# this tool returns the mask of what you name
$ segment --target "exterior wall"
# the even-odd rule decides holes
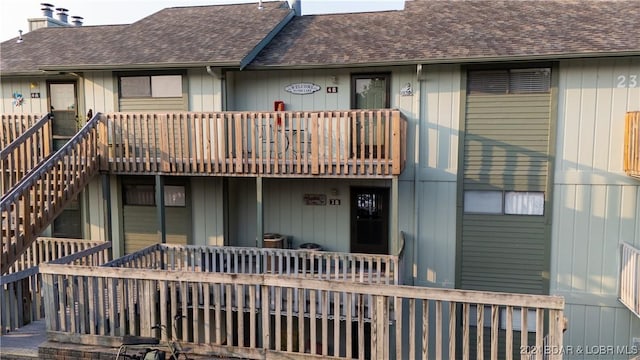
[[[206,68],[199,68],[195,69],[189,69],[187,74],[188,78],[188,95],[189,111],[204,112],[214,112],[223,111],[223,94],[222,87],[224,83],[222,79],[218,78],[207,73]]]
[[[225,225],[223,184],[222,178],[211,178],[195,177],[191,179],[192,223],[193,245],[208,245],[221,246],[225,245]]]
[[[640,79],[640,57],[605,60],[564,61],[560,63],[559,104],[558,130],[554,187],[554,204],[552,226],[551,294],[566,296],[566,315],[569,327],[565,335],[565,344],[576,346],[615,345],[633,345],[633,338],[640,338],[640,320],[617,301],[621,255],[620,244],[625,241],[640,249],[640,183],[625,175],[622,169],[623,149],[624,115],[627,111],[640,110],[640,84],[629,82],[631,74]]]
[[[415,146],[419,150],[416,162],[418,167],[416,171],[415,194],[411,200],[406,200],[416,209],[411,211],[411,216],[415,225],[410,238],[414,253],[413,266],[410,270],[414,277],[414,285],[454,288],[455,282],[456,230],[456,205],[460,111],[461,74],[459,65],[435,65],[423,67],[423,78],[420,84],[420,123],[415,132],[420,134]],[[411,185],[401,181],[401,188],[405,188],[408,196],[412,196]],[[406,204],[403,199],[400,204]]]
[[[0,113],[5,114],[14,114],[18,113],[27,114],[45,114],[48,112],[47,99],[47,92],[46,77],[24,77],[14,78],[2,77],[0,80],[1,99],[0,104]],[[24,101],[21,106],[14,106],[13,102],[13,92],[22,94]],[[40,92],[40,98],[31,98],[31,92]],[[34,86],[32,89],[32,83]]]

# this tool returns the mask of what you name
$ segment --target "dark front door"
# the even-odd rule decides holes
[[[385,188],[373,188],[355,187],[351,189],[351,252],[358,253],[365,253],[388,254],[388,223],[389,191]]]
[[[52,127],[52,134],[54,141],[54,148],[59,150],[77,131],[77,125],[78,114],[76,92],[76,86],[74,82],[50,82],[48,85],[49,103],[50,111],[53,116]]]

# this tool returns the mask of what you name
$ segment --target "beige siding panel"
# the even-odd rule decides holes
[[[116,97],[116,90],[113,76],[111,72],[88,72],[84,74],[84,93],[85,109],[92,109],[94,113],[99,112],[107,113],[115,111]]]
[[[191,178],[192,207],[193,211],[192,219],[193,223],[193,241],[194,245],[206,245],[221,246],[225,245],[224,236],[224,216],[222,179],[216,178]]]
[[[222,80],[208,74],[205,68],[188,69],[188,80],[189,88],[188,93],[190,106],[189,111],[202,112],[215,112],[222,111]]]
[[[571,356],[564,356],[572,360],[586,360],[593,359],[598,350],[593,351],[594,347],[601,346],[612,346],[619,352],[603,352],[599,354],[606,356],[597,357],[603,359],[625,359],[632,358],[624,355],[625,346],[630,355],[634,355],[631,348],[634,344],[632,339],[640,337],[640,320],[625,308],[608,306],[575,304],[568,303],[565,308],[565,316],[568,320],[568,329],[564,337],[564,349],[573,348],[574,352]],[[577,355],[574,350],[582,346],[583,353]],[[588,355],[583,351],[589,346],[592,354]]]
[[[424,121],[420,125],[420,155],[421,179],[431,179],[437,172],[442,180],[455,181],[457,172],[460,107],[460,66],[446,65],[433,66],[423,67],[425,81],[420,82],[421,92],[423,103],[421,107],[421,117]]]
[[[119,111],[124,112],[133,112],[137,111],[144,112],[164,112],[187,111],[187,104],[185,98],[140,98],[138,99],[120,99],[119,103],[120,107]]]
[[[151,245],[159,242],[157,231],[157,219],[155,207],[141,206],[125,206],[123,208],[123,214],[125,253],[129,254]]]
[[[640,60],[639,56],[616,59],[562,61],[560,66],[558,136],[556,176],[556,181],[563,182],[571,172],[592,173],[593,178],[605,176],[613,180],[619,175],[623,175],[622,167],[623,149],[624,113],[640,109],[640,80],[631,88],[630,76],[640,79]],[[586,184],[594,181],[586,177]]]
[[[419,237],[417,241],[417,252],[415,258],[415,265],[412,260],[413,248],[408,248],[406,260],[413,265],[410,270],[416,269],[415,285],[453,288],[455,284],[456,226],[456,191],[457,187],[456,182],[438,181],[436,182],[418,182],[417,187],[417,198],[420,203],[419,214],[417,222]],[[407,240],[406,246],[412,246],[414,242],[411,238]]]
[[[49,110],[47,104],[47,87],[45,78],[35,77],[29,77],[28,79],[20,78],[12,78],[2,77],[0,84],[2,99],[0,103],[0,113],[5,114],[46,114]],[[16,92],[22,94],[24,100],[21,106],[15,106],[13,102],[13,93]],[[40,92],[40,98],[31,99],[31,92]],[[35,88],[31,88],[32,81],[36,86]]]
[[[102,190],[102,180],[101,175],[95,178],[88,184],[83,193],[86,200],[82,205],[87,209],[83,210],[88,214],[86,217],[86,225],[89,229],[84,234],[88,234],[88,238],[92,240],[98,240],[105,241],[105,211]]]

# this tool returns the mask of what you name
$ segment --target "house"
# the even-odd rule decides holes
[[[327,251],[395,254],[403,247],[405,283],[413,286],[563,296],[568,323],[563,341],[566,358],[577,359],[598,355],[608,357],[636,355],[640,344],[638,267],[631,268],[631,259],[640,252],[640,187],[636,159],[624,160],[638,146],[637,123],[626,128],[632,141],[625,146],[625,122],[640,111],[640,40],[636,30],[640,9],[635,1],[417,1],[406,1],[402,10],[298,16],[288,3],[271,3],[167,8],[130,25],[54,27],[35,30],[1,44],[1,114],[52,114],[53,149],[63,147],[89,118],[87,112],[106,114],[100,173],[75,189],[65,208],[44,232],[56,236],[111,240],[115,256],[133,253],[155,243],[258,247],[269,246],[318,246]],[[619,302],[621,288],[636,304]]]

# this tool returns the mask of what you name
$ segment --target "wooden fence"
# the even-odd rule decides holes
[[[622,255],[620,279],[620,301],[639,317],[640,317],[640,250],[626,243],[622,243]]]
[[[306,176],[347,177],[351,176],[388,177],[401,174],[406,158],[406,122],[398,110],[383,109],[379,110],[365,110],[314,112],[243,112],[148,114],[119,113],[107,114],[107,144],[103,144],[106,155],[102,168],[115,173],[162,173],[221,175]]]
[[[24,326],[30,322],[44,318],[45,314],[42,298],[42,283],[38,268],[39,264],[50,261],[65,264],[96,266],[106,263],[110,259],[109,250],[111,246],[111,242],[85,240],[81,239],[38,238],[27,253],[23,256],[19,264],[12,268],[11,274],[0,276],[0,335]]]
[[[50,155],[52,147],[51,126],[51,119],[49,115],[45,116],[28,129],[15,138],[11,143],[4,145],[0,148],[0,190],[3,196],[16,184],[31,170]],[[4,133],[3,138],[8,137]],[[3,123],[4,119],[5,115],[3,115]]]
[[[270,248],[232,247],[199,246],[163,244],[157,244],[109,262],[104,266],[131,268],[204,272],[239,273],[251,274],[274,273],[289,277],[311,277],[317,279],[352,281],[363,283],[398,284],[402,265],[399,257],[394,255],[368,254]]]
[[[103,266],[93,267],[46,264],[41,267],[45,289],[45,303],[49,306],[46,320],[49,339],[58,341],[118,347],[124,335],[155,336],[165,339],[176,335],[193,354],[234,356],[257,358],[278,354],[293,358],[320,356],[324,358],[397,359],[457,358],[466,359],[483,357],[513,359],[535,347],[562,349],[564,299],[557,297],[430,288],[326,279],[315,276],[284,276],[276,274],[232,273],[198,271],[197,264],[174,270],[161,270],[153,268],[163,260],[148,252],[137,259],[147,261],[151,268],[145,269],[142,264],[126,267]],[[185,251],[176,258],[198,260]],[[170,331],[162,333],[152,329],[158,323]],[[130,259],[120,262],[118,266],[133,264]]]
[[[103,119],[101,114],[96,114],[81,130],[58,151],[25,178],[0,199],[0,212],[2,248],[0,267],[2,274],[6,273],[9,268],[35,240],[37,236],[64,208],[84,187],[99,170],[98,153],[98,126]]]
[[[7,146],[31,127],[44,117],[39,114],[0,114],[0,126],[2,131],[0,133],[0,149]]]
[[[640,111],[630,112],[626,113],[625,124],[624,149],[624,170],[631,176],[640,178]]]

